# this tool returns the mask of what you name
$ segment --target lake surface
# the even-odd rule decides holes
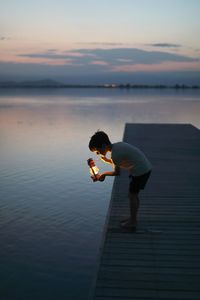
[[[106,178],[105,182],[93,183],[90,178],[86,160],[90,157],[94,157],[101,170],[110,170],[109,165],[105,165],[89,152],[88,145],[89,140],[93,133],[99,129],[106,131],[112,142],[122,141],[125,123],[191,123],[200,129],[200,90],[160,90],[74,89],[14,89],[10,90],[2,89],[0,93],[0,299],[7,300],[63,299],[78,300],[87,299],[96,267],[96,260],[102,232],[112,190],[113,178]]]

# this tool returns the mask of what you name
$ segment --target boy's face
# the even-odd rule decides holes
[[[107,151],[106,147],[102,148],[97,148],[92,152],[94,152],[98,155],[100,155],[105,156],[107,152]]]

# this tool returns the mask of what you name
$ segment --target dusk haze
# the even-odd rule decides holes
[[[199,12],[200,4],[199,0],[171,0],[167,1],[161,0],[144,0],[140,1],[132,0],[104,0],[100,1],[88,0],[83,1],[53,0],[37,0],[33,1],[27,0],[0,1],[0,81],[41,80],[47,79],[56,80],[68,84],[96,84],[117,83],[156,84],[199,84],[200,72],[200,40],[199,36],[200,24]]]

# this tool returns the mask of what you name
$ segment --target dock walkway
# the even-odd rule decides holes
[[[126,124],[124,136],[124,141],[131,143],[141,148],[153,164],[153,172],[144,191],[140,193],[141,202],[138,231],[134,233],[120,228],[119,221],[129,214],[129,207],[127,195],[128,185],[128,177],[126,172],[115,178],[110,205],[105,226],[98,264],[98,270],[90,299],[99,300],[125,300],[129,299],[138,300],[158,299],[173,300],[200,300],[200,294],[200,131],[191,125],[183,124]]]

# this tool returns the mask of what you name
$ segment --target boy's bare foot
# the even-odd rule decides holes
[[[121,222],[121,227],[126,228],[136,228],[137,224],[136,222],[129,218],[129,220],[128,218],[125,222]]]
[[[122,223],[126,222],[130,220],[130,217],[126,217],[128,218],[125,218],[121,220],[120,219],[120,223]]]

